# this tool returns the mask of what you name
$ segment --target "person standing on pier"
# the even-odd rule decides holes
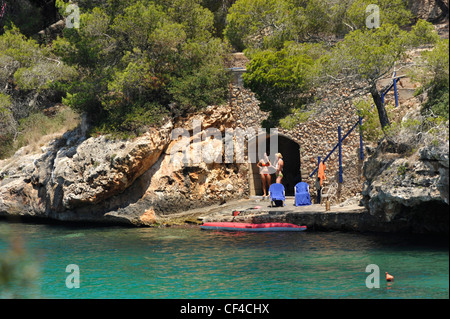
[[[318,170],[318,174],[315,186],[317,190],[317,204],[320,204],[321,202],[321,194],[322,190],[323,182],[326,178],[325,174],[326,166],[322,161],[320,161]]]
[[[269,171],[269,167],[272,165],[266,153],[264,155],[264,159],[262,159],[256,164],[259,169],[260,174],[263,188],[263,198],[264,200],[267,195],[267,191],[269,188],[271,184],[271,176]]]
[[[275,172],[276,178],[276,183],[282,183],[283,175],[283,170],[284,164],[283,157],[281,153],[276,153],[275,156],[277,160],[276,165],[275,163],[276,174]]]

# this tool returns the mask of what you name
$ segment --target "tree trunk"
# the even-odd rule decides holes
[[[383,129],[388,126],[390,126],[390,124],[388,116],[386,110],[382,101],[381,96],[376,87],[376,83],[375,85],[374,83],[370,89],[370,92],[377,109],[381,126]]]

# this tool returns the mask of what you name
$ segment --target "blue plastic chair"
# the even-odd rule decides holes
[[[269,195],[271,199],[271,204],[273,208],[275,202],[275,206],[284,206],[285,196],[285,189],[283,185],[279,183],[273,183],[269,188]]]
[[[307,183],[303,182],[298,182],[294,188],[295,192],[295,206],[303,206],[312,205],[311,198],[309,192],[309,186]]]

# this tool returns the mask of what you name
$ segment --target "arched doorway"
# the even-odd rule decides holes
[[[286,136],[281,134],[274,135],[266,134],[266,152],[273,164],[275,152],[270,150],[270,144],[269,140],[272,138],[278,138],[278,152],[282,154],[284,162],[284,166],[283,173],[284,177],[282,183],[285,187],[287,197],[288,196],[294,196],[294,186],[301,181],[300,147],[298,143]],[[262,183],[257,163],[251,163],[249,175],[250,193],[252,195],[263,195]],[[258,149],[258,137],[255,137],[249,141],[249,149],[254,146],[257,151]],[[272,174],[272,183],[275,183],[275,174]]]

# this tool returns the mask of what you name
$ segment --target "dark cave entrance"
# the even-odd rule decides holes
[[[270,142],[271,138],[278,138],[278,153],[282,154],[284,162],[283,176],[282,184],[284,185],[286,192],[286,196],[294,196],[294,186],[301,181],[300,145],[287,136],[281,134],[275,135],[266,134],[266,152],[272,164],[274,164],[275,155],[276,151],[270,151]],[[261,177],[259,173],[259,169],[257,166],[258,159],[250,164],[249,180],[250,186],[250,195],[263,195]],[[258,150],[258,141],[261,137],[255,137],[248,142],[249,150],[253,146],[255,150]],[[271,174],[272,183],[276,182],[275,174]]]

